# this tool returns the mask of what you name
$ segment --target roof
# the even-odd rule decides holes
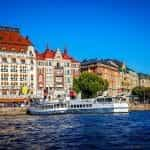
[[[27,38],[29,37],[23,37],[20,33],[18,28],[4,27],[0,26],[0,50],[9,51],[14,51],[19,52],[23,51],[23,52],[27,50],[27,46],[28,46],[32,45],[31,41]]]
[[[46,49],[43,55],[44,55],[44,58],[54,58],[55,56],[56,51],[55,53],[53,50],[47,49]]]
[[[148,74],[142,73],[138,73],[139,78],[142,79],[150,79],[150,75]]]
[[[101,63],[102,64],[108,65],[115,68],[119,68],[118,69],[122,67],[124,63],[122,61],[115,59],[99,59],[95,58],[97,59],[86,59],[81,62],[81,66],[95,64]],[[135,72],[133,69],[126,67],[126,71],[129,72],[130,71]]]
[[[47,48],[43,53],[36,52],[36,56],[38,60],[44,60],[48,58],[53,59],[55,58],[56,51],[52,50]],[[77,63],[79,62],[72,57],[66,52],[62,52],[61,55],[62,53],[62,58],[65,60],[69,60],[74,63],[76,62]]]

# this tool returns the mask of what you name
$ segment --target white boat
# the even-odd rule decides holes
[[[122,101],[122,99],[115,98],[109,97],[98,97],[94,99],[80,99],[65,101],[54,101],[48,102],[44,101],[34,104],[33,104],[28,108],[28,112],[33,115],[39,115],[60,114],[79,113],[127,113],[128,111],[128,104],[126,101]]]

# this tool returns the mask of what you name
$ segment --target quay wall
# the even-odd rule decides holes
[[[150,110],[150,104],[129,104],[129,110],[132,111],[139,111],[146,110]]]
[[[27,107],[1,107],[0,110],[0,116],[11,115],[23,115],[27,114]]]

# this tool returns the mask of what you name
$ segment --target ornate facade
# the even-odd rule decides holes
[[[72,87],[73,83],[73,78],[79,76],[80,70],[80,63],[68,55],[67,50],[63,50],[65,51],[63,52],[58,49],[54,50],[51,50],[47,48],[44,53],[38,53],[38,51],[36,55],[37,57],[37,77],[38,87],[37,85],[38,91],[38,96],[42,96],[45,94],[50,99],[54,99],[60,96],[67,96],[69,93]]]

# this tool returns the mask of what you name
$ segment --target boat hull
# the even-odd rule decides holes
[[[39,105],[34,105],[30,107],[29,106],[28,112],[33,115],[43,115],[68,114],[77,114],[94,113],[127,113],[128,111],[128,103],[124,102],[103,101],[100,101],[100,102],[94,99],[90,99],[84,100],[79,99],[79,100],[61,101],[45,102],[37,104]],[[110,98],[109,99],[110,101]]]
[[[28,110],[29,114],[36,115],[49,115],[64,114],[98,114],[113,113],[126,113],[128,112],[128,108],[115,108],[117,109],[111,108],[94,108],[90,109],[76,109],[60,110],[45,110],[47,111],[36,109],[30,109]]]

